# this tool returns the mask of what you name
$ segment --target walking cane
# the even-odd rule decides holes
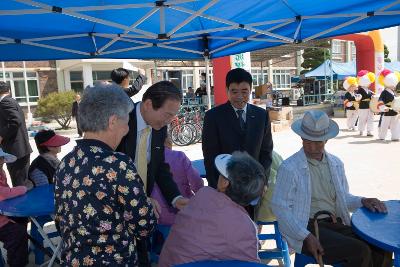
[[[331,218],[333,223],[337,223],[336,217],[330,212],[328,211],[320,211],[315,214],[313,220],[314,218],[314,228],[316,237],[319,242],[319,232],[318,221],[318,217],[322,215],[327,215]],[[324,265],[323,261],[322,256],[321,254],[318,254],[317,261],[320,267],[323,267]]]

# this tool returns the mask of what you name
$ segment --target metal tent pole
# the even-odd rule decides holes
[[[211,109],[211,89],[209,79],[209,59],[206,55],[205,57],[205,61],[206,75],[206,87],[207,91],[208,105],[208,109]]]
[[[156,83],[158,80],[158,75],[157,62],[158,61],[154,60],[154,71],[155,69],[154,82],[152,83]]]
[[[29,125],[32,121],[33,116],[32,115],[30,105],[30,101],[27,78],[26,68],[26,64],[24,60],[23,62],[23,72],[24,80],[25,90],[27,105],[28,111],[27,115],[28,123]]]
[[[2,70],[3,78],[3,82],[6,82],[5,65],[3,60],[2,63]]]

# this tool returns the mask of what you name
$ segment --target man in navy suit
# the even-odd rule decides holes
[[[209,186],[216,188],[219,174],[214,165],[214,160],[217,155],[222,154],[231,154],[235,151],[245,151],[260,163],[264,168],[268,177],[270,167],[272,160],[272,156],[273,144],[269,116],[266,110],[248,103],[252,86],[252,75],[244,69],[238,68],[229,71],[226,77],[226,85],[228,98],[227,102],[208,111],[205,116],[204,121],[202,139],[202,146],[207,179]],[[248,206],[249,215],[254,219],[254,209]]]

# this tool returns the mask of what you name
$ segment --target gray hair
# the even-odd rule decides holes
[[[233,201],[242,206],[247,206],[254,200],[261,196],[263,190],[266,183],[266,175],[263,166],[248,154],[245,152],[234,152],[232,156],[227,165],[227,171],[229,179],[230,184],[226,190],[226,195],[230,197],[232,201]]]
[[[129,114],[132,110],[134,105],[132,101],[124,91],[122,88],[115,84],[97,83],[92,87],[88,86],[83,93],[82,99],[79,105],[79,120],[82,131],[87,132],[97,132],[106,130],[108,128],[109,118],[114,115],[119,118],[128,120]]]

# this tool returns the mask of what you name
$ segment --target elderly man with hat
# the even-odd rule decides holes
[[[283,162],[278,170],[277,180],[271,203],[271,207],[277,218],[282,234],[292,248],[298,253],[302,253],[313,256],[317,259],[321,256],[326,264],[341,263],[343,267],[384,266],[390,266],[391,260],[391,254],[381,250],[359,239],[352,230],[350,223],[350,212],[360,207],[364,206],[374,212],[387,212],[385,205],[379,200],[375,198],[364,198],[350,194],[343,163],[340,159],[324,150],[328,140],[337,136],[339,129],[337,123],[332,120],[322,111],[313,110],[305,113],[304,118],[296,121],[292,124],[292,130],[302,138],[303,147],[297,152]],[[319,241],[316,237],[314,226],[315,215],[322,212],[329,214],[324,217],[316,218],[319,226]]]

